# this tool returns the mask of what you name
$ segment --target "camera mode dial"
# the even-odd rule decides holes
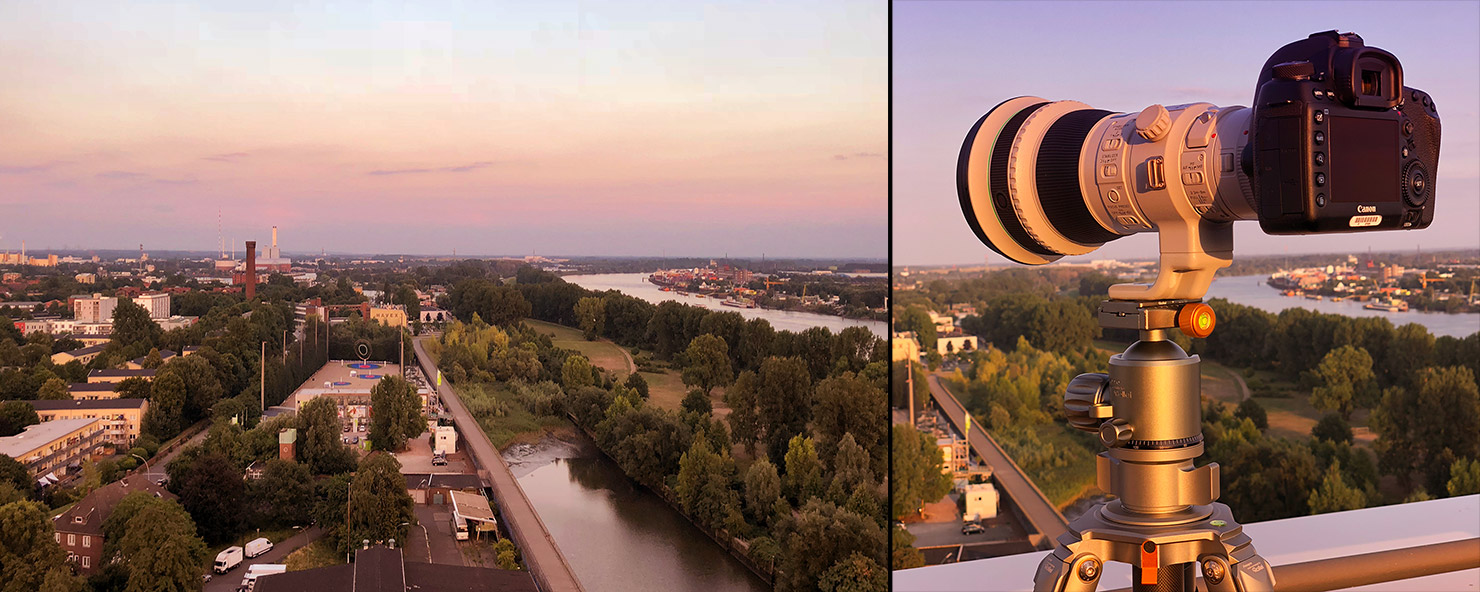
[[[1277,78],[1291,80],[1307,80],[1316,73],[1314,66],[1308,61],[1297,61],[1295,62],[1287,62],[1275,65],[1272,69],[1272,75]]]
[[[1144,109],[1136,118],[1136,132],[1143,138],[1151,142],[1159,141],[1167,135],[1171,126],[1171,119],[1168,110],[1160,104],[1154,104]]]

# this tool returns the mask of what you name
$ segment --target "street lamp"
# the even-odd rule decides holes
[[[143,462],[144,469],[144,473],[147,480],[148,471],[149,473],[147,463],[148,463],[148,459],[142,457],[137,454],[130,452],[129,455],[133,457],[138,458]]]

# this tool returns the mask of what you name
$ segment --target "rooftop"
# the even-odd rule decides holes
[[[74,505],[64,513],[57,516],[54,520],[55,529],[60,532],[68,532],[98,535],[102,535],[102,525],[116,506],[126,495],[135,491],[141,491],[167,499],[177,499],[174,494],[140,476],[128,477],[95,490]]]
[[[117,389],[119,383],[109,382],[99,382],[95,383],[70,383],[68,386],[68,392],[92,392],[101,391],[112,392]]]
[[[458,491],[449,491],[456,515],[463,518],[485,522],[495,522],[495,517],[486,497],[481,494],[474,494]]]
[[[132,398],[124,398],[120,399],[86,399],[64,400],[39,400],[27,401],[37,412],[67,409],[137,409],[144,406],[146,399]]]
[[[1468,496],[1269,521],[1243,525],[1260,556],[1267,560],[1278,572],[1283,565],[1480,537],[1480,495]],[[897,571],[891,574],[894,592],[939,592],[993,590],[1030,590],[1033,586],[1033,575],[1048,550],[1016,555]],[[1454,572],[1360,587],[1352,590],[1379,591],[1480,590],[1480,568]],[[1105,590],[1130,587],[1130,570],[1126,563],[1106,563],[1098,589]]]
[[[4,454],[13,458],[19,458],[29,453],[90,424],[101,421],[96,418],[78,418],[43,422],[29,426],[20,433],[12,436],[0,438],[0,454]]]
[[[107,346],[107,344],[99,344],[68,351],[62,352],[75,357],[79,357],[102,352]]]
[[[88,377],[138,377],[155,376],[157,371],[154,369],[95,369],[89,371]],[[164,352],[161,352],[162,357]]]
[[[530,572],[405,561],[401,550],[378,546],[373,548],[356,551],[354,564],[341,565],[263,576],[257,580],[255,592],[404,592],[408,590],[435,590],[441,592],[537,592]]]
[[[469,473],[403,473],[408,489],[446,488],[453,489],[481,489],[483,485],[478,475]]]
[[[305,401],[321,395],[367,395],[383,376],[401,376],[401,369],[398,364],[379,361],[360,362],[339,360],[326,363],[323,367],[301,385],[282,405],[296,409],[299,401]],[[419,389],[419,393],[430,394],[430,389]],[[360,368],[351,367],[364,364],[372,367]],[[367,375],[375,378],[366,378]]]

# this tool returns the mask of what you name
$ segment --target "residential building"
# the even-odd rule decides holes
[[[960,352],[968,352],[977,350],[979,345],[977,336],[963,335],[959,335],[941,336],[937,337],[937,350],[942,355],[948,355]]]
[[[932,311],[926,311],[935,327],[937,334],[941,335],[953,333],[955,330],[955,321],[954,317],[947,315],[940,315]]]
[[[70,351],[53,354],[51,358],[54,365],[64,365],[75,360],[85,365],[90,362],[106,349],[106,344],[100,344],[85,347]]]
[[[38,479],[55,475],[64,475],[80,471],[82,462],[98,452],[103,441],[104,423],[95,417],[49,421],[29,426],[19,434],[0,438],[0,453],[12,457],[23,465]]]
[[[142,418],[147,411],[149,402],[145,399],[127,398],[103,399],[45,400],[28,401],[35,410],[42,422],[72,419],[100,419],[103,423],[103,440],[117,449],[125,450],[131,446],[141,433]]]
[[[370,310],[370,319],[375,322],[391,327],[403,327],[407,325],[407,317],[404,308],[398,307],[372,307]]]
[[[79,273],[74,276],[75,281],[80,284],[96,284],[96,274],[92,273]]]
[[[68,385],[68,392],[72,399],[77,400],[115,399],[120,396],[116,390],[118,383],[110,382],[101,382],[93,383],[72,383]]]
[[[171,298],[169,293],[147,293],[133,298],[133,302],[143,308],[149,315],[150,319],[168,319],[171,315]]]
[[[156,376],[157,370],[153,369],[144,369],[98,369],[90,370],[88,376],[88,383],[116,383],[121,382],[129,378],[139,378],[152,382]]]
[[[391,547],[377,545],[356,550],[354,563],[261,576],[255,583],[254,592],[300,592],[306,590],[317,592],[404,592],[408,590],[435,590],[453,592],[538,592],[530,571],[509,570],[407,561],[399,547]]]
[[[140,476],[133,476],[104,486],[92,492],[54,519],[55,540],[68,552],[69,558],[82,574],[92,574],[101,569],[104,534],[102,526],[119,502],[130,493],[140,491],[158,497],[171,500],[178,499],[174,494]]]
[[[891,342],[891,348],[892,350],[891,361],[896,362],[907,360],[917,363],[920,359],[920,348],[914,332],[894,333]]]
[[[144,369],[144,364],[148,357],[147,355],[129,361],[125,363],[125,368],[130,369]],[[169,350],[158,350],[161,362],[166,362],[176,356],[176,352]]]
[[[74,301],[73,308],[75,320],[82,323],[111,323],[119,299],[112,297],[104,297],[98,292],[89,297],[73,297]]]

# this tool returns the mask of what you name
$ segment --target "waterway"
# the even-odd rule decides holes
[[[654,494],[631,481],[585,437],[577,435],[561,440],[548,436],[537,445],[515,445],[503,453],[519,483],[585,589],[620,592],[659,590],[706,592],[764,592],[769,587]]]
[[[1354,317],[1386,317],[1396,326],[1412,323],[1420,324],[1437,336],[1465,337],[1480,330],[1480,313],[1451,314],[1447,313],[1414,311],[1404,312],[1390,312],[1364,309],[1365,302],[1348,300],[1339,302],[1282,296],[1281,291],[1266,284],[1267,276],[1260,275],[1219,277],[1212,282],[1206,298],[1222,298],[1235,303],[1251,306],[1274,313],[1290,308],[1303,308],[1317,312],[1339,314]]]
[[[836,333],[847,327],[865,327],[881,338],[888,339],[887,324],[881,321],[860,320],[805,312],[738,308],[721,305],[721,299],[679,294],[675,292],[663,292],[659,286],[647,281],[648,273],[620,273],[564,276],[563,280],[596,291],[615,290],[656,304],[665,301],[676,301],[709,309],[737,312],[747,319],[760,318],[766,319],[775,329],[799,332],[818,326],[825,327]]]

